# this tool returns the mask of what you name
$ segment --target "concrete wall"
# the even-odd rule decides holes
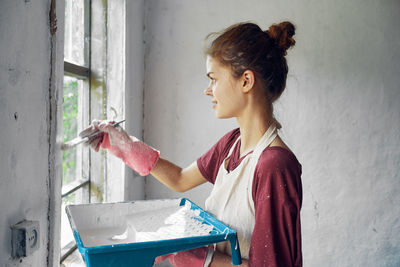
[[[59,258],[61,174],[59,143],[57,133],[62,133],[62,119],[60,109],[62,105],[63,52],[64,10],[64,1],[56,1],[57,31],[55,35],[50,35],[49,16],[51,0],[34,1],[26,0],[0,1],[0,73],[0,249],[0,266],[59,266]],[[143,94],[144,48],[143,38],[144,18],[144,1],[127,1],[126,6],[127,13],[126,42],[126,77],[124,81],[127,88],[126,97],[128,105],[126,112],[132,115],[127,117],[126,128],[134,135],[141,137],[143,112],[142,106]],[[30,256],[20,259],[11,259],[11,231],[9,227],[25,219],[40,221],[40,249]],[[128,168],[126,173],[126,191],[119,197],[129,199],[144,199],[144,180]],[[116,68],[118,63],[111,62]]]
[[[56,142],[57,119],[60,119],[57,104],[60,104],[56,87],[62,86],[62,77],[56,76],[62,70],[63,46],[58,43],[63,37],[63,16],[58,17],[59,27],[55,35],[50,35],[49,17],[51,0],[33,1],[27,0],[23,1],[3,0],[0,3],[0,142],[0,266],[56,266],[59,261],[59,249],[57,245],[59,241],[60,196],[61,186],[59,158],[61,153],[57,153]],[[30,256],[19,260],[11,259],[11,226],[25,219],[39,221],[40,227],[40,249]],[[63,2],[59,1],[55,14],[63,14]],[[53,194],[59,198],[52,198]]]
[[[275,106],[276,115],[283,125],[282,136],[295,153],[302,164],[304,197],[302,216],[304,266],[400,266],[400,194],[400,87],[400,31],[398,25],[400,14],[400,1],[332,1],[328,0],[300,1],[214,1],[146,0],[145,42],[144,141],[161,150],[162,156],[182,166],[186,166],[202,154],[226,132],[236,126],[235,120],[217,120],[211,107],[210,99],[202,94],[208,83],[205,77],[205,61],[201,51],[203,38],[210,32],[218,31],[236,22],[252,20],[264,29],[273,23],[288,19],[297,24],[296,47],[288,54],[289,73],[287,89]],[[186,196],[202,205],[211,188],[208,184],[184,194],[177,194],[170,191],[150,176],[146,181],[146,195],[147,199]]]

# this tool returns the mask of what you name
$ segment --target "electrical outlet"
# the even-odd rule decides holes
[[[27,221],[25,220],[12,226],[11,225],[12,235],[12,257],[15,258],[25,257],[32,254],[35,251],[39,249],[40,245],[40,240],[39,221]]]

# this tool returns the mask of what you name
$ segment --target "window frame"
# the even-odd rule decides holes
[[[102,119],[120,120],[125,119],[125,42],[126,4],[125,0],[111,1],[105,2],[101,0],[82,0],[88,5],[85,5],[85,13],[88,17],[88,24],[85,28],[86,34],[85,45],[89,46],[85,51],[85,66],[69,62],[64,60],[64,75],[81,80],[86,80],[88,84],[88,93],[89,105],[87,109],[88,117],[84,117],[87,121],[82,125],[88,125],[92,119]],[[65,197],[83,188],[88,188],[89,203],[95,203],[125,201],[125,165],[121,160],[113,156],[109,157],[104,149],[96,153],[88,148],[89,169],[84,175],[89,177],[75,177],[75,181],[62,186],[61,196]],[[61,249],[61,263],[76,250],[75,239]],[[118,27],[118,31],[110,30]]]

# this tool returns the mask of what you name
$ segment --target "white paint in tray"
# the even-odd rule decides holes
[[[83,229],[77,229],[85,247],[99,246],[141,242],[155,241],[196,236],[208,235],[213,228],[213,225],[204,224],[199,216],[200,210],[191,210],[189,201],[183,206],[179,206],[179,200],[163,200],[162,202],[158,201],[141,201],[138,203],[131,203],[131,205],[138,204],[138,208],[131,212],[119,215],[118,206],[109,206],[115,209],[106,216],[99,217],[89,226],[87,223]]]

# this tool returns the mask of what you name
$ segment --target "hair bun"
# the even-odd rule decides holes
[[[286,50],[295,45],[295,41],[293,37],[295,33],[295,27],[291,22],[285,21],[278,24],[274,24],[270,26],[268,30],[266,32],[269,36],[270,38],[274,39],[276,44],[282,51],[285,56],[287,54]]]

